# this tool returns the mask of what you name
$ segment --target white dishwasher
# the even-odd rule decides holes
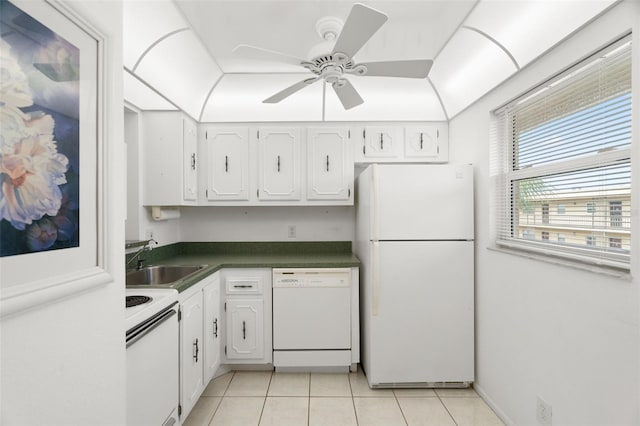
[[[348,369],[351,364],[352,333],[351,328],[351,270],[347,268],[273,268],[272,286],[273,290],[273,361],[275,369],[282,371],[325,370]]]

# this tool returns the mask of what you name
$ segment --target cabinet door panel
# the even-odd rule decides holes
[[[408,158],[413,158],[426,161],[439,162],[446,162],[448,159],[448,147],[446,134],[439,128],[435,126],[422,126],[418,127],[405,127],[405,156]]]
[[[310,128],[308,132],[307,142],[308,156],[308,178],[307,199],[336,200],[349,200],[351,193],[351,188],[353,181],[353,163],[351,157],[351,153],[348,128]]]
[[[233,129],[224,129],[208,130],[206,134],[207,148],[207,174],[208,178],[206,195],[208,200],[249,200],[249,145],[248,130],[244,128],[235,128]]]
[[[264,356],[264,319],[263,300],[250,298],[227,298],[227,358],[232,359],[262,359]]]
[[[202,292],[199,291],[180,305],[181,315],[180,329],[181,353],[181,403],[183,412],[188,413],[197,401],[203,388],[203,364],[202,360],[203,350],[203,303]]]
[[[397,158],[400,152],[402,141],[402,129],[394,127],[366,127],[364,131],[365,132],[364,149],[364,158]]]
[[[196,201],[197,199],[197,142],[197,128],[195,123],[189,120],[183,119],[183,182],[184,186],[183,191],[183,197],[185,201]]]
[[[204,318],[204,339],[205,345],[204,384],[208,383],[214,376],[221,362],[220,355],[220,346],[221,325],[220,310],[220,282],[218,277],[214,277],[211,282],[203,288],[205,320]]]
[[[259,199],[264,200],[300,200],[300,143],[299,130],[291,128],[261,128],[258,133],[259,159]]]

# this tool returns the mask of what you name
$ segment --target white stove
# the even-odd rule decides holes
[[[155,425],[170,426],[179,424],[178,410],[179,396],[179,378],[178,301],[178,291],[171,289],[126,288],[127,302],[141,303],[126,309],[127,404],[127,425]]]
[[[128,331],[137,325],[141,323],[170,306],[177,301],[178,293],[176,289],[170,289],[126,288],[126,297],[139,296],[144,296],[150,298],[150,300],[137,306],[127,307],[125,312],[126,316],[126,330]]]

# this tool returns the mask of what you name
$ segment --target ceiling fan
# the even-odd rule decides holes
[[[284,89],[263,101],[263,103],[277,103],[306,87],[322,79],[327,83],[331,84],[344,108],[348,110],[363,103],[364,101],[345,75],[414,78],[426,78],[433,61],[428,59],[385,61],[377,62],[355,63],[354,56],[388,19],[386,14],[357,2],[352,8],[344,26],[338,18],[327,17],[318,21],[317,27],[320,34],[325,40],[319,47],[335,41],[332,51],[326,50],[308,60],[302,59],[279,52],[244,44],[238,45],[233,52],[254,59],[272,60],[302,66],[316,75],[303,80]]]

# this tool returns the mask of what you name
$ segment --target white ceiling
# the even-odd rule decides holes
[[[355,56],[358,62],[410,59],[435,59],[429,77],[424,79],[348,76],[365,103],[345,112],[332,90],[325,90],[322,82],[315,83],[277,104],[263,104],[262,100],[296,82],[313,75],[300,66],[247,58],[231,52],[238,44],[249,44],[308,60],[310,49],[323,41],[316,31],[316,23],[321,17],[334,16],[345,21],[354,2],[348,1],[303,0],[276,1],[209,0],[126,0],[124,8],[124,63],[126,72],[125,99],[141,109],[181,109],[201,122],[268,121],[439,121],[451,118],[501,82],[613,4],[615,0],[452,0],[373,1],[364,3],[387,14],[389,19]]]

